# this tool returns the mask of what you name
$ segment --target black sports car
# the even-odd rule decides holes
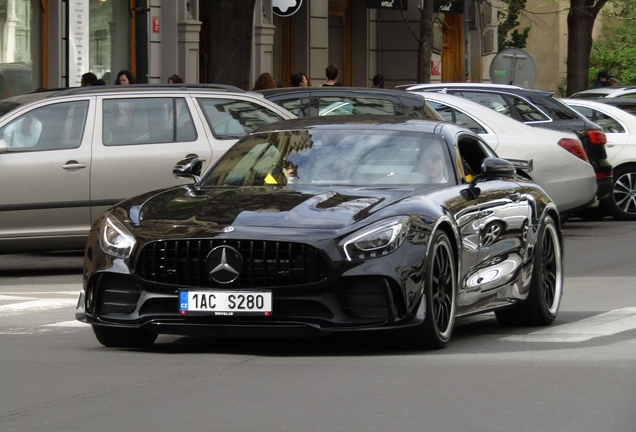
[[[75,314],[80,321],[91,323],[98,340],[108,347],[139,347],[153,344],[158,334],[199,335],[231,335],[242,332],[285,334],[403,328],[409,345],[416,348],[441,348],[451,339],[455,317],[495,310],[499,322],[548,325],[556,318],[563,289],[563,251],[558,212],[548,196],[524,175],[532,162],[500,160],[476,134],[450,123],[396,117],[302,118],[269,125],[241,139],[199,179],[201,160],[186,157],[173,171],[179,177],[193,177],[194,184],[154,191],[125,200],[102,214],[93,225],[85,254],[84,285]]]

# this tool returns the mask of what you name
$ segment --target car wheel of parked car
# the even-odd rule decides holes
[[[636,220],[636,165],[628,165],[622,166],[614,170],[614,181],[611,194],[609,199],[603,201],[603,205],[614,218],[620,220]]]
[[[418,326],[408,330],[408,337],[409,343],[413,348],[436,349],[444,347],[451,337],[455,320],[456,300],[456,275],[454,255],[449,238],[444,232],[438,231],[431,240],[432,246],[427,258],[424,299],[426,305],[425,320]]]
[[[92,327],[98,341],[105,346],[109,347],[126,348],[143,348],[152,345],[159,335],[155,334],[143,329],[117,328],[104,326],[92,325]]]

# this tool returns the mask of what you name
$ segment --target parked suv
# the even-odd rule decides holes
[[[362,88],[335,86],[328,87],[298,87],[264,90],[260,91],[268,99],[276,103],[300,117],[366,114],[377,115],[406,116],[438,120],[443,120],[425,101],[421,96],[391,89]]]
[[[531,126],[575,133],[581,141],[589,160],[596,174],[597,182],[597,200],[608,199],[612,186],[612,166],[608,161],[605,147],[606,137],[601,127],[581,115],[553,96],[553,92],[523,88],[518,86],[475,83],[442,83],[440,84],[418,84],[398,86],[399,89],[421,93],[434,91],[456,95],[474,101]]]
[[[92,222],[102,211],[125,198],[155,189],[189,182],[171,176],[174,165],[190,154],[205,158],[203,169],[216,160],[239,138],[263,125],[295,116],[257,93],[245,92],[235,87],[196,85],[132,85],[122,86],[87,87],[32,93],[0,101],[0,182],[3,186],[0,195],[0,254],[26,251],[83,249]]]

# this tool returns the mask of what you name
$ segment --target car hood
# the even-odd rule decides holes
[[[417,190],[411,189],[344,188],[315,188],[253,187],[196,189],[185,186],[145,195],[128,202],[129,221],[132,225],[147,229],[169,226],[174,229],[201,226],[211,227],[215,225],[219,227],[236,226],[330,229],[337,230],[353,224],[390,205],[413,195]],[[386,216],[394,214],[390,210]]]

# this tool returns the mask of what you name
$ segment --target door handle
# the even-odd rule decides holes
[[[75,172],[79,170],[79,169],[86,168],[87,165],[73,160],[67,162],[61,167],[64,169],[71,172]]]

